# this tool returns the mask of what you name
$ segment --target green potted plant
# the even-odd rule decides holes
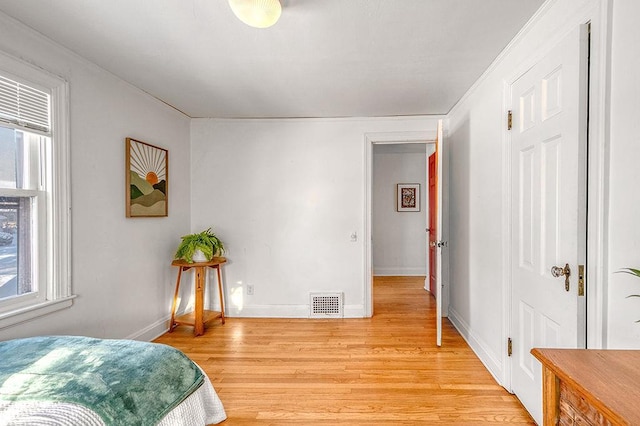
[[[174,257],[176,259],[182,259],[189,263],[198,262],[210,261],[214,256],[223,254],[225,250],[223,242],[208,228],[207,230],[197,233],[186,235],[181,237],[181,242],[178,247]]]

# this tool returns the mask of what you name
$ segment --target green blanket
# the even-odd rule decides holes
[[[0,399],[7,401],[38,401],[69,402],[83,405],[99,414],[107,425],[155,425],[171,410],[202,385],[204,378],[200,369],[181,352],[169,346],[128,340],[104,340],[85,337],[63,336],[52,336],[21,339],[0,342]]]

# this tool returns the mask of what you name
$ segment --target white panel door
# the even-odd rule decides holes
[[[542,425],[542,387],[540,364],[529,354],[533,347],[585,347],[585,308],[584,297],[578,295],[578,265],[584,265],[586,257],[586,176],[587,34],[586,27],[579,27],[569,34],[511,86],[513,121],[511,145],[512,173],[512,209],[511,266],[512,288],[511,335],[513,340],[512,369],[512,389],[538,423]],[[570,273],[567,290],[565,276],[555,277],[550,270],[555,266],[563,268],[569,264]]]

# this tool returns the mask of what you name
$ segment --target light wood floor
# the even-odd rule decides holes
[[[490,424],[535,424],[516,398],[498,385],[450,323],[445,320],[442,348],[435,346],[435,302],[423,288],[424,279],[411,277],[379,277],[374,282],[374,317],[367,319],[260,319],[228,318],[225,325],[211,324],[203,336],[193,338],[192,327],[181,326],[155,340],[181,349],[206,371],[224,404],[228,417],[223,425],[413,425],[436,424],[471,425]]]

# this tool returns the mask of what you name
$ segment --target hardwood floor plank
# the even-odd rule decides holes
[[[499,386],[450,323],[446,319],[443,328],[443,347],[435,347],[435,302],[424,288],[424,277],[375,277],[374,282],[374,317],[365,319],[281,319],[227,318],[226,325],[212,324],[202,336],[194,337],[192,327],[181,326],[155,340],[182,350],[206,371],[224,404],[228,417],[223,425],[355,425],[396,425],[449,424],[458,425],[535,424],[518,400]]]

